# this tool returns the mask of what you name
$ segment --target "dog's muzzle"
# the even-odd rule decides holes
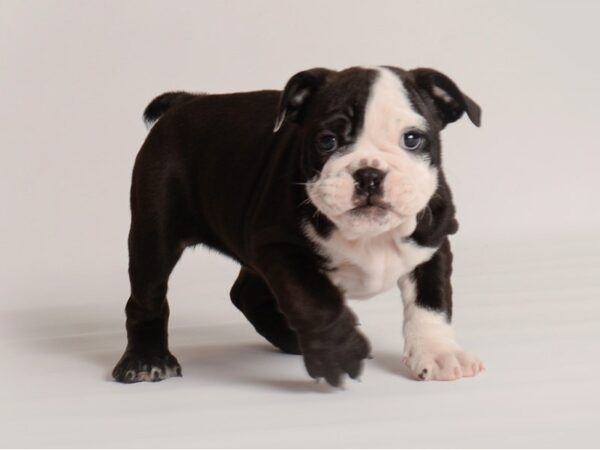
[[[387,173],[379,169],[371,167],[365,167],[355,171],[353,175],[355,185],[354,200],[357,205],[355,209],[373,206],[386,209],[387,205],[383,202],[383,181]]]

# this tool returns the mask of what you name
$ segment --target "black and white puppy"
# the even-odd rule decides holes
[[[132,219],[129,240],[131,295],[126,305],[128,344],[112,375],[121,382],[154,381],[181,374],[181,367],[168,349],[167,328],[169,309],[166,297],[169,275],[186,247],[202,243],[235,259],[242,267],[230,292],[231,299],[263,337],[285,352],[302,354],[309,374],[337,387],[346,374],[355,379],[361,372],[363,360],[370,355],[370,344],[358,330],[356,318],[346,305],[345,298],[367,298],[399,285],[404,303],[404,360],[416,378],[446,381],[476,374],[484,368],[479,360],[461,349],[451,329],[452,293],[450,281],[452,258],[448,236],[458,230],[453,203],[441,166],[440,131],[465,113],[474,124],[480,126],[480,108],[444,74],[430,69],[404,70],[392,67],[355,68],[339,71],[317,68],[295,74],[283,90],[214,95],[195,95],[181,92],[163,94],[150,103],[145,112],[146,121],[154,124],[136,159],[131,188]]]

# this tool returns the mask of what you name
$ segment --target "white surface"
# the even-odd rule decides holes
[[[249,2],[63,1],[45,2],[0,0],[0,343],[0,445],[96,446],[433,446],[456,447],[536,446],[600,446],[597,430],[599,408],[600,225],[597,122],[600,116],[599,1],[423,1]],[[445,169],[456,198],[461,229],[455,241],[455,323],[463,346],[481,356],[489,369],[481,377],[451,383],[420,383],[407,379],[401,365],[401,302],[396,292],[354,306],[374,347],[374,360],[368,362],[362,383],[349,383],[345,392],[310,383],[299,358],[277,354],[255,334],[226,298],[236,266],[201,249],[185,255],[171,280],[172,349],[183,365],[184,377],[156,384],[118,385],[107,377],[125,345],[123,308],[128,293],[126,239],[129,220],[128,195],[132,162],[145,134],[140,114],[151,97],[170,89],[216,92],[282,87],[294,72],[314,66],[341,67],[372,64],[434,67],[447,73],[483,107],[483,127],[477,130],[466,119],[445,131]]]
[[[19,446],[206,446],[295,447],[299,446],[498,447],[575,447],[600,445],[596,427],[600,416],[599,351],[600,241],[576,242],[568,248],[555,243],[458,248],[455,282],[456,304],[455,325],[463,345],[483,358],[488,370],[478,377],[454,382],[418,382],[410,379],[402,365],[401,302],[396,292],[369,301],[351,302],[372,344],[374,359],[367,362],[361,383],[349,381],[342,392],[309,381],[299,357],[279,354],[257,336],[226,297],[236,267],[217,255],[206,258],[203,251],[188,252],[175,273],[170,293],[172,309],[171,347],[183,366],[184,377],[151,384],[122,385],[109,381],[109,372],[124,346],[122,304],[117,297],[127,289],[120,272],[65,273],[50,283],[43,279],[11,293],[21,299],[24,306],[2,309],[1,370],[1,445]],[[204,273],[197,268],[208,260]]]

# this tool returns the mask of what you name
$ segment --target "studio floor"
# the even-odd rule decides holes
[[[235,277],[236,265],[203,249],[186,252],[171,280],[171,349],[182,364],[184,377],[161,382],[124,385],[111,381],[110,372],[125,344],[123,308],[128,289],[123,263],[113,267],[48,268],[48,273],[18,274],[5,280],[0,315],[1,326],[0,445],[20,447],[371,447],[599,447],[600,387],[600,240],[555,239],[538,242],[455,245],[455,328],[464,348],[480,355],[488,369],[478,377],[454,382],[419,382],[412,379],[402,365],[402,310],[399,294],[393,291],[369,301],[351,302],[373,347],[373,360],[367,361],[361,382],[348,381],[342,391],[309,380],[300,357],[279,354],[260,338],[228,301],[228,289]]]

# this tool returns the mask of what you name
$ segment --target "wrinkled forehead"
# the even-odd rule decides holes
[[[378,75],[377,69],[355,67],[338,72],[324,85],[319,94],[320,109],[324,112],[333,113],[347,110],[347,109],[364,110],[371,89]]]
[[[388,131],[392,128],[427,128],[427,123],[425,119],[416,109],[414,103],[414,94],[406,84],[404,72],[400,69],[393,69],[381,67],[355,67],[336,73],[336,77],[326,84],[321,91],[316,106],[319,115],[318,120],[320,124],[326,126],[329,122],[338,120],[342,117],[346,117],[351,120],[353,131],[355,135],[362,132],[377,133]]]

